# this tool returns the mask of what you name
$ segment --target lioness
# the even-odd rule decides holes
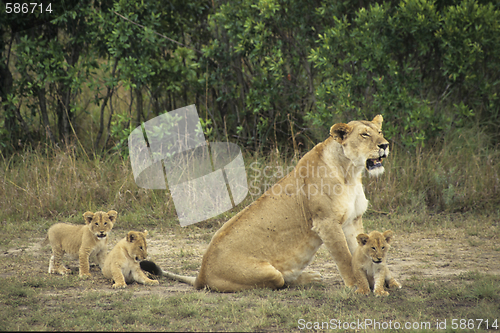
[[[85,225],[74,225],[66,223],[59,223],[55,224],[49,228],[44,244],[50,243],[53,254],[50,259],[48,273],[68,274],[71,270],[62,265],[61,261],[64,254],[67,253],[72,256],[79,258],[79,275],[82,277],[91,276],[89,266],[89,258],[91,254],[95,254],[98,263],[102,269],[107,250],[107,245],[108,235],[116,221],[117,215],[117,211],[111,210],[107,213],[100,211],[93,213],[88,211],[83,214]]]
[[[368,202],[363,191],[362,172],[366,169],[370,175],[379,175],[383,173],[382,159],[389,155],[388,143],[381,133],[383,117],[378,115],[371,121],[352,121],[347,124],[339,123],[331,127],[330,136],[301,158],[292,172],[279,181],[259,198],[228,221],[214,235],[204,255],[199,273],[196,278],[177,275],[162,271],[165,276],[194,285],[198,289],[206,287],[222,292],[231,292],[254,288],[280,288],[287,285],[303,284],[321,279],[318,272],[304,272],[320,246],[324,243],[332,256],[346,286],[354,286],[356,282],[351,265],[351,255],[357,248],[356,236],[363,232],[362,215],[367,208]]]
[[[148,232],[146,230],[143,232],[130,231],[125,238],[119,241],[108,255],[105,260],[102,272],[105,277],[114,281],[113,288],[125,288],[127,282],[130,283],[136,281],[139,283],[147,285],[157,285],[160,283],[156,280],[149,279],[141,269],[139,263],[143,260],[147,258],[147,251],[146,236]]]
[[[373,290],[374,294],[378,296],[386,296],[390,294],[383,289],[385,285],[390,289],[397,288],[401,288],[401,284],[391,276],[391,273],[387,267],[386,262],[386,254],[390,247],[390,242],[394,232],[387,230],[383,234],[377,231],[373,231],[368,235],[363,233],[358,235],[357,239],[359,246],[353,255],[352,264],[357,283],[358,288],[355,292],[363,294],[369,294],[370,290]]]

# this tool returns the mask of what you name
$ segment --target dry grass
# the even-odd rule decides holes
[[[177,220],[175,210],[168,191],[141,189],[135,184],[129,160],[122,157],[118,154],[89,156],[74,145],[61,148],[39,147],[35,149],[26,149],[9,157],[2,156],[0,163],[0,223],[13,230],[30,230],[35,226],[28,221],[72,219],[80,220],[82,212],[115,209],[123,216],[128,216],[131,224],[135,218],[148,219],[168,225],[175,225]],[[367,195],[371,203],[370,211],[388,213],[416,213],[420,214],[477,210],[483,212],[497,212],[500,205],[500,151],[494,147],[489,147],[485,135],[475,129],[450,134],[438,145],[413,152],[408,152],[393,146],[391,156],[384,162],[386,171],[381,177],[364,179]],[[290,158],[275,150],[267,156],[245,154],[245,159],[250,196],[239,206],[244,206],[253,201],[269,187],[291,170],[297,161],[297,157]],[[230,212],[218,218],[224,220]]]

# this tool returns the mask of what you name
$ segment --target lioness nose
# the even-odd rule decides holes
[[[378,147],[384,150],[388,147],[388,144],[379,144]]]

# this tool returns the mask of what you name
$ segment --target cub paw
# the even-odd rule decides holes
[[[156,286],[159,285],[159,281],[157,280],[148,280],[150,281],[146,281],[145,284],[146,285],[152,286]]]
[[[375,290],[374,293],[376,296],[387,296],[390,294],[387,291],[383,290]]]
[[[55,270],[56,269],[52,269],[50,272],[50,273],[64,275],[69,274],[71,273],[71,269],[67,268],[62,268]]]
[[[113,289],[121,289],[126,288],[126,284],[124,283],[122,284],[114,283],[112,286]]]
[[[366,295],[368,295],[370,292],[370,290],[363,288],[358,288],[355,292],[359,294]]]
[[[394,279],[388,283],[390,284],[388,285],[389,289],[395,290],[396,289],[401,289],[402,287],[402,285],[396,280]]]

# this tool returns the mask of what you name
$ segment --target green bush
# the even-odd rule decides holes
[[[443,132],[455,127],[462,127],[471,122],[488,123],[491,130],[497,130],[500,123],[498,93],[500,89],[498,76],[500,61],[500,12],[492,3],[480,4],[471,0],[466,0],[457,5],[438,7],[435,0],[405,0],[393,5],[387,3],[371,5],[367,8],[360,8],[352,18],[340,13],[333,17],[334,25],[319,36],[318,46],[311,51],[310,59],[323,74],[325,80],[319,84],[316,91],[318,112],[309,112],[307,118],[318,126],[331,124],[335,119],[369,118],[381,112],[388,121],[385,130],[387,136],[408,147],[423,145],[427,140],[440,137]]]

